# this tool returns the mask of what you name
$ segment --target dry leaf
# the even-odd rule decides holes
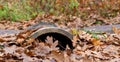
[[[95,38],[91,38],[91,41],[94,46],[97,46],[101,44],[101,41],[100,40]]]
[[[45,44],[43,43],[39,43],[39,44],[34,50],[35,54],[39,56],[46,56],[49,52],[50,54],[51,48],[49,46],[45,46]]]
[[[18,61],[13,59],[9,59],[4,61],[2,62],[16,62]]]
[[[74,35],[72,42],[73,42],[73,46],[77,46],[77,40],[79,39],[77,34],[75,37]]]
[[[54,58],[57,62],[64,62],[64,55],[62,51],[61,53],[56,51],[51,51],[51,54],[49,56],[50,58]]]
[[[0,42],[5,42],[6,40],[1,37],[0,38]]]
[[[48,37],[50,38],[47,38],[46,42],[36,42],[36,40],[32,39],[31,38],[26,40],[27,45],[21,47],[13,44],[10,47],[9,43],[10,41],[11,43],[13,42],[14,44],[14,41],[12,41],[11,42],[11,37],[13,39],[13,37],[17,38],[15,41],[19,42],[17,43],[21,43],[35,30],[30,31],[25,30],[25,31],[20,33],[16,36],[17,35],[10,36],[12,35],[5,34],[8,36],[1,35],[0,40],[0,45],[3,45],[4,47],[5,48],[0,48],[0,62],[72,62],[70,61],[75,62],[120,62],[120,46],[119,48],[120,42],[120,35],[117,34],[120,34],[120,29],[115,27],[112,28],[115,33],[115,35],[112,34],[106,35],[106,38],[104,38],[104,42],[102,38],[100,39],[98,39],[92,38],[92,35],[83,31],[79,32],[78,33],[76,29],[73,29],[73,34],[79,34],[79,38],[76,37],[78,36],[74,36],[73,40],[73,44],[76,44],[78,39],[81,40],[80,45],[75,47],[71,53],[69,50],[65,50],[64,52],[57,49],[56,46],[58,45],[58,41],[53,41],[54,38]],[[96,18],[95,14],[92,15],[88,17],[92,19],[85,19],[86,21],[83,22],[86,24],[81,23],[84,21],[76,17],[74,18],[70,17],[70,19],[67,19],[67,17],[61,16],[59,18],[54,18],[57,16],[51,17],[51,15],[44,16],[41,18],[39,16],[39,20],[37,17],[36,20],[32,20],[32,19],[29,21],[16,22],[4,21],[0,21],[0,26],[2,26],[1,29],[9,29],[22,30],[26,28],[30,25],[33,24],[38,23],[40,19],[43,19],[47,22],[48,21],[55,23],[59,27],[65,28],[70,27],[66,30],[69,30],[69,28],[76,28],[81,27],[84,25],[95,25],[93,24],[94,22],[92,21],[101,20],[106,23],[110,24],[114,22],[116,21],[114,21],[113,21],[99,17],[99,14]],[[119,18],[119,15],[117,19],[116,16],[115,19],[114,20],[116,19],[119,21],[115,23],[119,23],[120,16]],[[56,4],[61,2],[60,0],[56,0]],[[62,24],[56,23],[55,19],[57,20],[57,22],[60,20],[60,23]],[[117,42],[119,43],[118,45],[114,44],[113,43],[113,42]],[[92,44],[91,44],[87,41],[89,41],[89,39]],[[65,20],[67,21],[62,21],[61,23],[61,20]],[[6,42],[3,41],[6,41],[9,40],[9,42]],[[105,43],[103,44],[101,46],[101,43]],[[26,50],[26,47],[30,47],[28,48]],[[114,17],[112,18],[109,19],[113,19]],[[100,38],[99,35],[98,37]],[[65,48],[68,49],[70,48]],[[1,50],[3,49],[4,51]],[[6,54],[9,53],[11,54]],[[18,57],[19,59],[16,58]],[[76,1],[78,0],[74,0]],[[84,2],[86,2],[85,0]],[[58,20],[56,19],[60,19]],[[10,39],[8,39],[9,37]],[[87,23],[86,22],[87,20]],[[91,23],[88,23],[89,22]],[[82,40],[83,39],[85,40]]]
[[[45,42],[51,46],[53,43],[53,37],[47,36]]]
[[[115,28],[117,27],[113,26],[112,29],[115,34],[120,34],[120,28]]]
[[[24,38],[20,38],[16,40],[18,43],[22,43],[24,40]]]
[[[70,60],[70,56],[67,55],[67,52],[64,52],[64,62],[73,62]]]
[[[56,47],[58,44],[58,40],[54,41],[53,42],[53,37],[47,36],[47,39],[45,41],[48,46],[50,46],[51,50],[57,50],[60,49]]]
[[[92,59],[90,59],[85,55],[84,59],[83,57],[83,62],[93,62]]]
[[[58,50],[60,48],[56,47],[58,45],[58,41],[56,41],[50,46],[51,50]]]
[[[22,32],[21,32],[17,35],[17,39],[20,38],[24,38],[24,39],[30,36],[31,34],[32,33],[37,29],[33,30],[35,29],[31,30],[26,30]]]
[[[17,46],[13,45],[14,46],[6,47],[4,49],[5,52],[3,53],[8,54],[14,54],[16,49],[17,49]]]
[[[35,39],[33,38],[29,38],[27,41],[26,39],[27,43],[28,44],[29,44],[35,41]]]
[[[30,56],[34,56],[36,54],[31,51],[26,49],[24,52],[26,55]]]

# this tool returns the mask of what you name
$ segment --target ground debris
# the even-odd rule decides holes
[[[82,27],[84,26],[84,22],[82,22],[80,18],[72,17],[74,18],[66,19],[66,17],[62,18],[60,18],[64,16],[61,16],[56,19],[56,17],[50,16],[52,17],[45,18],[46,22],[50,21],[51,22],[55,22],[55,24],[61,28],[71,28],[71,27],[76,29],[76,30],[72,29],[68,29],[71,30],[73,30],[74,38],[72,41],[73,41],[74,48],[73,50],[69,50],[71,49],[67,47],[64,51],[59,50],[59,48],[55,46],[59,45],[58,44],[58,40],[54,41],[52,37],[48,36],[45,41],[46,42],[39,41],[35,39],[31,38],[28,39],[29,35],[35,30],[31,31],[27,31],[27,30],[18,34],[8,34],[0,35],[0,62],[120,62],[120,38],[119,29],[117,29],[114,27],[113,26],[113,31],[116,32],[112,34],[104,33],[100,34],[100,33],[87,32],[83,30],[77,30],[77,29],[78,27]],[[0,28],[2,29],[10,29],[21,30],[25,29],[29,26],[39,22],[39,18],[37,21],[32,21],[32,20],[24,22],[12,22],[12,25],[11,23],[7,21],[3,22],[0,22],[0,26],[4,26]],[[93,23],[90,19],[89,21],[91,26]],[[79,21],[79,22],[76,26],[77,21]],[[68,20],[63,22],[62,20]],[[71,21],[68,23],[67,25],[67,21]],[[87,22],[85,25],[89,25]],[[9,28],[10,25],[12,27]],[[107,23],[109,22],[104,22]],[[74,20],[74,24],[73,22]],[[80,23],[82,24],[79,24]],[[17,27],[14,27],[15,26]]]
[[[60,51],[58,47],[55,47],[58,45],[58,41],[57,40],[53,42],[53,38],[50,36],[47,37],[45,41],[46,42],[41,42],[37,40],[31,38],[27,40],[26,45],[22,46],[23,45],[17,45],[21,43],[17,41],[17,42],[9,40],[12,42],[5,41],[5,37],[10,38],[11,38],[17,35],[5,36],[3,36],[1,44],[2,47],[0,49],[0,60],[3,61],[8,61],[17,62],[15,61],[22,62],[37,62],[42,61],[63,62],[119,62],[120,60],[120,43],[119,34],[103,34],[106,36],[101,35],[97,36],[99,37],[97,38],[92,37],[92,34],[86,32],[82,30],[80,31],[78,31],[78,33],[79,35],[74,36],[73,42],[75,47],[72,52],[67,46],[66,50],[62,51]],[[27,33],[22,33],[23,37],[19,37],[20,35],[17,37],[21,40],[20,38],[23,38],[23,40],[26,38],[24,34],[29,34],[29,31],[25,32]]]

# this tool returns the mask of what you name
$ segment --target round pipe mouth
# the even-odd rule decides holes
[[[61,50],[65,50],[66,46],[68,45],[70,49],[73,49],[72,41],[73,37],[72,34],[71,34],[68,32],[62,29],[55,27],[45,27],[47,28],[42,28],[33,33],[32,33],[30,37],[43,41],[45,41],[45,40],[47,36],[51,36],[55,39],[58,40],[58,46],[60,49]],[[53,40],[53,42],[54,42],[54,41]]]

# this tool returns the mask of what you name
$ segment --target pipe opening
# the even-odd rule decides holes
[[[67,45],[68,45],[70,49],[73,49],[73,47],[71,39],[64,35],[59,33],[55,33],[51,32],[52,33],[46,33],[41,35],[36,38],[37,39],[43,41],[44,43],[47,36],[52,36],[53,38],[53,42],[56,40],[58,40],[58,44],[57,48],[58,46],[60,50],[65,50]]]

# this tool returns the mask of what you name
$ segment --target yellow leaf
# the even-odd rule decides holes
[[[77,29],[73,28],[71,31],[72,34],[74,35],[79,34],[79,30],[78,32]]]
[[[101,41],[99,39],[93,38],[92,37],[91,41],[93,45],[97,46],[101,44]]]

